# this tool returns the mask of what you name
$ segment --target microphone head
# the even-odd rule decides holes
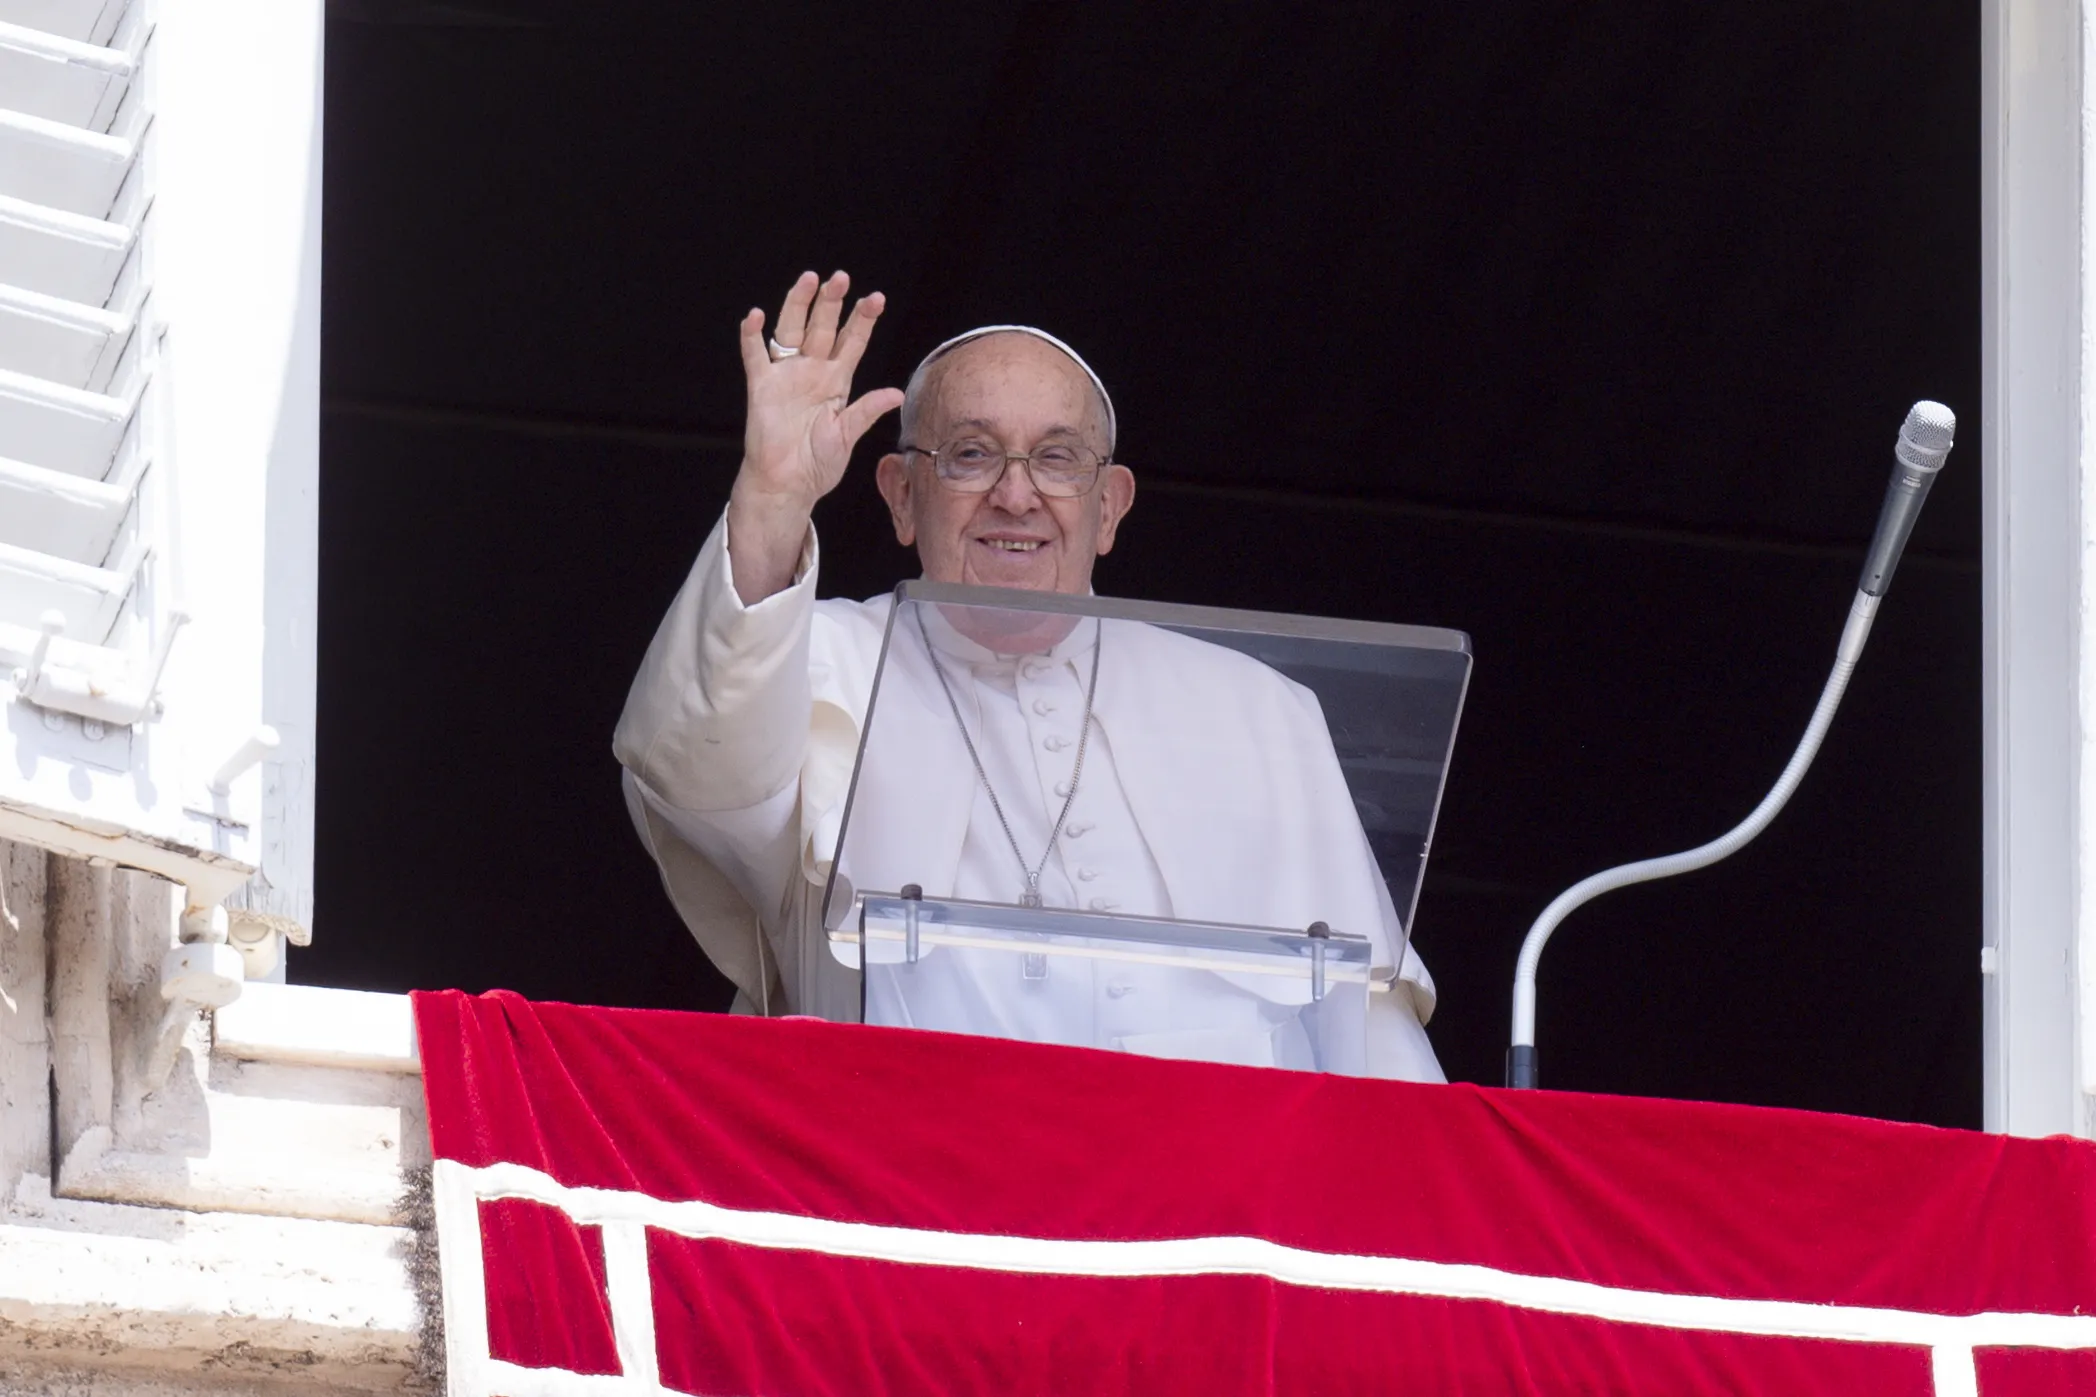
[[[1941,468],[1953,443],[1956,423],[1955,414],[1947,407],[1931,400],[1923,400],[1914,404],[1907,415],[1899,434],[1895,457],[1906,467],[1933,474]]]

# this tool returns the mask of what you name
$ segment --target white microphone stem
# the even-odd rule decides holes
[[[1744,821],[1718,839],[1682,853],[1630,863],[1592,875],[1561,893],[1534,922],[1521,948],[1514,985],[1510,1085],[1533,1086],[1537,973],[1542,951],[1559,924],[1577,908],[1608,892],[1631,885],[1701,869],[1729,857],[1757,837],[1776,817],[1801,783],[1824,739],[1865,644],[1881,598],[1858,590],[1839,644],[1837,658],[1805,733],[1774,787]]]

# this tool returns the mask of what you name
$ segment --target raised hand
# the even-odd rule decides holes
[[[814,505],[840,482],[856,442],[882,416],[900,406],[904,394],[893,387],[873,390],[851,400],[851,380],[885,302],[880,292],[861,297],[839,329],[850,278],[841,270],[819,284],[815,272],[804,272],[789,289],[768,344],[762,310],[752,309],[740,323],[740,344],[747,385],[745,452],[728,507],[729,546],[737,591],[748,604],[781,590],[792,581]]]

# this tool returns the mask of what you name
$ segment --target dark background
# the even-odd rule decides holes
[[[1431,1035],[1452,1078],[1498,1080],[1516,946],[1551,895],[1592,870],[1707,840],[1755,804],[1793,748],[1829,665],[1908,402],[1934,395],[1961,412],[1961,437],[1818,767],[1771,833],[1720,869],[1608,897],[1568,921],[1544,963],[1540,1037],[1550,1086],[1780,1104],[1978,1126],[1980,782],[1978,15],[1974,4],[1802,3],[1230,6],[334,0],[327,35],[318,938],[294,978],[375,988],[508,986],[535,996],[617,1004],[720,1007],[726,994],[671,911],[626,821],[608,740],[634,666],[725,497],[740,449],[739,313],[775,302],[798,270],[842,266],[892,300],[859,386],[899,383],[932,342],[982,321],[1036,322],[1080,345],[1113,389],[1141,495],[1099,587],[1121,595],[1452,626],[1472,634],[1478,663],[1415,934],[1442,991]],[[868,452],[822,511],[826,594],[869,595],[914,572],[876,508]]]

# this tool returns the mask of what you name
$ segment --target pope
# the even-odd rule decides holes
[[[1067,344],[1030,326],[990,326],[955,337],[927,354],[907,385],[852,394],[852,380],[885,302],[877,291],[845,310],[850,280],[805,273],[791,287],[767,337],[763,311],[752,309],[739,326],[748,401],[743,456],[726,508],[650,645],[614,737],[629,809],[675,905],[749,1012],[811,1011],[805,987],[850,976],[823,949],[819,914],[893,599],[816,601],[819,555],[811,511],[843,478],[855,444],[887,413],[900,409],[900,440],[874,470],[897,536],[931,581],[1084,595],[1136,499],[1135,475],[1114,458],[1118,422],[1103,382]],[[908,781],[865,773],[854,801],[852,866],[908,870],[935,896],[1293,928],[1318,920],[1367,934],[1396,988],[1370,996],[1367,1063],[1375,1075],[1442,1080],[1422,1025],[1433,1009],[1433,982],[1408,945],[1354,810],[1314,696],[1237,652],[1148,626],[1091,620],[1018,647],[946,622],[935,608],[912,608],[881,704],[917,742]],[[949,954],[926,980],[941,1001],[940,1026],[1213,1061],[1286,1064],[1295,1005],[1224,976],[1176,977],[1058,957],[1047,983],[1019,991],[984,966],[1015,958]],[[1248,755],[1227,774],[1212,770],[1216,733]],[[896,986],[869,967],[869,1010]],[[898,999],[883,1019],[913,1021]]]

